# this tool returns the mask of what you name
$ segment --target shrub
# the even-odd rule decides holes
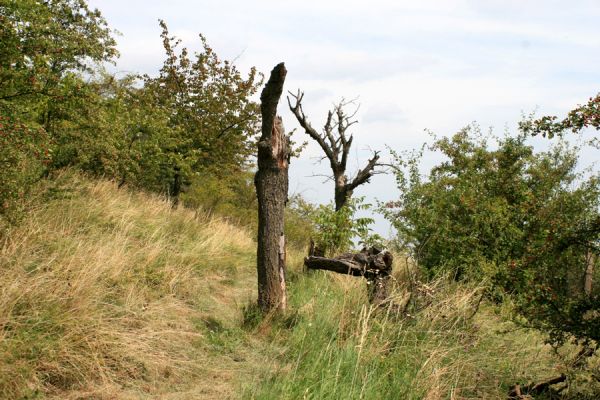
[[[433,167],[427,179],[421,178],[418,167],[422,152],[403,160],[396,153],[397,171],[396,176],[401,193],[399,200],[384,207],[384,212],[397,230],[396,244],[411,251],[414,257],[429,275],[450,271],[457,279],[489,279],[501,293],[514,295],[525,324],[543,329],[554,343],[560,344],[567,338],[598,340],[600,317],[598,311],[598,290],[588,295],[582,290],[588,253],[598,253],[600,217],[598,211],[600,203],[600,181],[597,176],[585,177],[576,171],[578,150],[560,142],[546,152],[534,153],[525,134],[499,139],[496,150],[491,148],[475,127],[468,127],[450,138],[436,140],[431,148],[440,152],[446,157],[445,161]]]
[[[48,146],[49,142],[47,134],[43,129],[30,127],[13,118],[0,116],[0,227],[5,223],[15,222],[19,217],[25,203],[25,198],[32,185],[41,177],[50,158]]]
[[[381,246],[382,238],[376,234],[372,234],[372,230],[369,226],[374,222],[373,218],[367,217],[358,217],[357,212],[370,210],[372,205],[364,202],[364,197],[351,198],[340,210],[336,211],[333,204],[323,205],[318,206],[312,213],[312,217],[315,225],[315,242],[318,247],[322,249],[328,254],[333,254],[349,250],[354,246],[353,239],[358,238],[358,245],[367,246],[377,245]]]

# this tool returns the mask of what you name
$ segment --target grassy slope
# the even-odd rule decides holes
[[[74,173],[66,173],[40,190],[34,210],[23,225],[11,231],[0,253],[0,398],[121,399],[274,398],[348,398],[385,399],[503,398],[510,384],[557,375],[555,359],[535,335],[522,332],[498,333],[513,328],[500,317],[502,311],[485,305],[471,318],[478,295],[477,287],[451,286],[441,281],[419,287],[417,304],[429,304],[406,318],[394,318],[392,314],[367,307],[363,281],[321,273],[305,275],[299,272],[299,257],[292,257],[290,276],[290,314],[274,319],[252,320],[252,308],[244,308],[255,296],[254,243],[247,233],[218,219],[209,219],[188,210],[171,210],[168,203],[156,197],[116,189],[112,182],[91,182]],[[399,304],[407,297],[401,287],[396,294]]]
[[[0,252],[0,398],[12,399],[43,394],[60,398],[151,398],[183,399],[232,397],[240,382],[249,380],[253,365],[262,363],[261,343],[240,331],[240,307],[254,297],[254,244],[248,233],[217,219],[206,219],[188,210],[173,210],[161,198],[119,190],[110,182],[91,182],[74,173],[67,173],[41,190],[33,212],[22,225],[10,232]]]

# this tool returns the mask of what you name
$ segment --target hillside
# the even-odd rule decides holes
[[[5,0],[0,3],[0,400],[365,399],[483,399],[600,400],[600,168],[600,93],[593,86],[600,59],[588,59],[600,42],[591,40],[600,12],[589,7],[512,7],[501,2],[460,2],[446,6],[410,1],[332,5],[326,2],[273,4],[178,2],[118,2],[90,0]]]
[[[248,233],[218,219],[210,219],[188,210],[172,210],[169,203],[155,196],[116,189],[115,184],[105,181],[91,182],[69,171],[39,188],[33,211],[21,225],[9,233],[1,249],[0,302],[0,399],[37,398],[38,393],[61,399],[92,398],[221,398],[230,396],[241,380],[249,379],[250,366],[262,363],[254,349],[261,346],[248,335],[238,334],[241,307],[255,296],[253,242]],[[215,332],[226,332],[233,337],[225,342]]]
[[[562,359],[552,354],[535,333],[519,329],[505,320],[509,309],[478,302],[481,291],[479,287],[450,284],[442,279],[426,284],[414,282],[412,312],[400,317],[390,308],[381,311],[368,307],[364,285],[359,279],[322,273],[302,274],[298,255],[292,254],[289,278],[290,312],[283,317],[259,319],[250,304],[255,298],[255,245],[249,233],[217,218],[182,208],[173,210],[168,202],[156,196],[120,189],[110,181],[90,181],[79,174],[67,171],[37,187],[30,203],[31,211],[21,225],[8,232],[0,253],[0,288],[0,398],[97,399],[213,399],[232,398],[287,399],[390,398],[423,399],[468,398],[504,398],[511,384],[543,380],[564,371]],[[397,258],[398,286],[394,302],[401,304],[407,300],[406,273],[410,267]]]

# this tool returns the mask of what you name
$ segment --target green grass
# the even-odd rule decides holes
[[[398,317],[392,308],[374,309],[367,305],[365,283],[349,277],[334,277],[322,274],[301,277],[290,285],[293,310],[297,311],[292,329],[283,327],[275,328],[270,334],[270,338],[286,349],[280,358],[279,370],[267,377],[259,386],[246,388],[245,397],[260,399],[339,399],[396,399],[505,398],[510,385],[557,375],[552,363],[552,355],[535,334],[522,332],[501,335],[498,331],[506,328],[500,317],[484,306],[472,319],[473,308],[477,302],[479,290],[440,280],[431,284],[426,293],[428,306],[407,317]],[[402,290],[398,290],[398,299],[403,298]]]
[[[511,384],[542,380],[567,371],[570,348],[555,356],[535,332],[519,329],[509,321],[510,305],[498,306],[485,303],[474,313],[482,288],[438,280],[425,284],[416,282],[406,313],[398,313],[408,299],[409,285],[399,284],[394,293],[392,306],[376,309],[369,307],[364,280],[327,273],[302,273],[300,253],[289,253],[289,310],[283,315],[260,316],[255,306],[255,244],[249,233],[223,220],[181,208],[174,211],[168,202],[158,197],[116,188],[115,183],[91,180],[69,171],[41,184],[31,202],[27,218],[4,236],[0,249],[0,399],[213,399],[236,398],[273,399],[504,399]],[[570,389],[572,399],[583,393],[593,393],[592,373],[573,383],[584,389]],[[398,282],[406,282],[408,266],[396,265]]]

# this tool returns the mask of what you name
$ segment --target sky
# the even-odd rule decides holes
[[[600,0],[510,0],[318,1],[310,0],[298,1],[108,0],[87,0],[102,12],[111,27],[119,31],[118,46],[121,55],[115,67],[116,71],[156,74],[164,59],[158,18],[165,20],[172,34],[182,39],[185,46],[192,50],[199,49],[198,33],[205,35],[209,44],[222,59],[234,60],[242,74],[254,66],[267,76],[274,65],[283,61],[288,71],[284,90],[305,92],[304,109],[313,126],[319,127],[324,124],[328,109],[343,98],[356,100],[360,107],[356,117],[359,123],[353,126],[354,143],[348,171],[350,175],[364,165],[374,150],[380,150],[385,161],[387,146],[397,151],[410,150],[430,139],[427,130],[439,135],[450,135],[476,120],[483,129],[493,128],[495,132],[514,131],[523,114],[562,115],[600,91]],[[320,148],[311,142],[300,158],[290,164],[290,194],[299,193],[312,202],[327,203],[333,200],[333,183],[320,176],[329,172],[327,163],[318,164]],[[396,199],[398,195],[392,175],[375,175],[370,183],[356,190],[354,195],[365,196],[368,202]],[[283,98],[278,108],[287,130],[298,129],[294,139],[299,142],[306,140]],[[382,217],[376,217],[375,231],[386,236],[392,232]],[[597,151],[584,154],[585,163],[595,162]],[[424,164],[433,165],[437,159],[431,154]],[[544,140],[538,139],[535,145],[544,146]]]

